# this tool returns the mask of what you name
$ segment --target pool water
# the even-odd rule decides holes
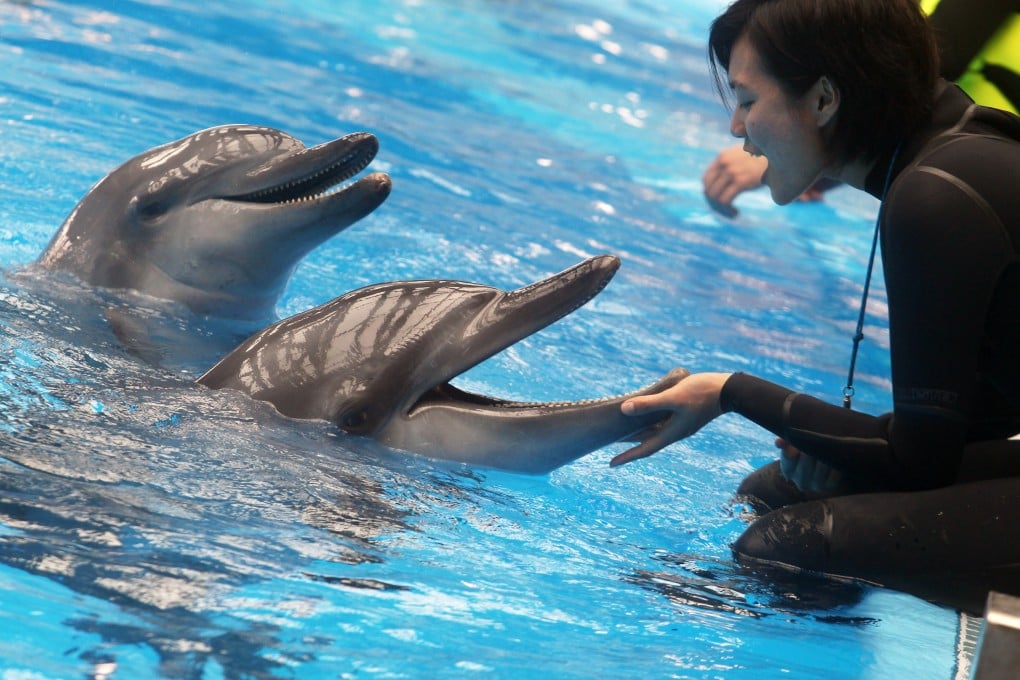
[[[770,436],[730,416],[649,459],[611,470],[607,461],[622,445],[593,453],[546,476],[524,476],[425,459],[340,434],[324,423],[290,421],[242,396],[194,387],[195,370],[173,371],[139,362],[116,343],[98,311],[111,297],[65,280],[41,282],[24,272],[90,184],[136,153],[216,124],[253,123],[278,127],[312,145],[354,130],[372,131],[382,143],[374,168],[393,175],[394,193],[378,211],[313,252],[299,268],[277,310],[287,316],[365,284],[398,279],[455,278],[508,288],[525,285],[600,252],[617,253],[624,267],[593,303],[457,378],[460,386],[520,400],[579,399],[612,395],[650,383],[677,364],[696,370],[746,370],[835,401],[844,380],[875,210],[874,202],[841,188],[821,203],[776,208],[761,191],[741,198],[739,218],[727,221],[708,210],[701,194],[700,173],[728,138],[728,118],[708,79],[704,39],[719,0],[548,0],[543,2],[250,0],[72,2],[0,1],[0,121],[0,466],[0,678],[413,678],[434,677],[831,678],[952,677],[957,615],[899,592],[751,572],[734,565],[728,547],[747,524],[746,509],[730,501],[739,479],[774,456]],[[889,372],[883,290],[874,290],[858,371],[857,407],[874,413],[888,408]]]

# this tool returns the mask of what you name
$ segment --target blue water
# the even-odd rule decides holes
[[[776,208],[761,191],[744,197],[735,221],[714,216],[701,198],[700,172],[728,138],[727,119],[707,77],[704,38],[718,0],[550,0],[528,3],[456,0],[88,2],[0,2],[0,305],[0,678],[335,678],[372,677],[841,678],[950,677],[956,615],[901,593],[798,579],[777,580],[738,569],[728,549],[747,521],[729,497],[743,475],[772,458],[771,437],[731,415],[645,462],[609,470],[613,446],[539,478],[427,460],[338,434],[325,424],[288,421],[240,396],[193,387],[190,376],[139,363],[114,341],[96,310],[97,293],[66,283],[46,291],[11,274],[31,263],[88,186],[128,157],[210,125],[241,122],[277,126],[311,145],[357,129],[376,133],[383,149],[373,167],[393,175],[394,193],[376,213],[313,252],[299,269],[278,309],[286,316],[370,282],[453,277],[511,289],[565,268],[589,254],[612,251],[625,262],[615,280],[592,304],[460,377],[461,386],[522,400],[592,398],[637,388],[680,364],[694,370],[747,370],[826,398],[839,399],[869,244],[874,202],[839,189],[823,203]],[[858,407],[875,413],[889,407],[884,294],[877,286],[858,370]]]

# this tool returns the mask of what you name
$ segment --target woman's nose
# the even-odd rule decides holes
[[[735,137],[742,138],[746,137],[746,129],[744,121],[744,113],[741,107],[736,107],[731,118],[730,127],[731,134]]]

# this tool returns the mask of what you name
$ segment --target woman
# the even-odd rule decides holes
[[[921,0],[922,9],[928,13],[939,43],[942,76],[957,83],[971,97],[979,103],[1015,113],[1020,112],[1020,0]],[[765,159],[748,156],[738,144],[720,152],[706,170],[703,177],[704,193],[711,207],[729,217],[735,217],[738,212],[733,204],[738,195],[761,186],[761,177],[767,165]],[[802,201],[820,200],[826,190],[839,183],[823,182],[813,186],[800,197]]]
[[[883,201],[878,220],[889,308],[894,412],[877,417],[845,409],[745,374],[695,373],[667,391],[624,402],[625,414],[669,410],[669,418],[640,444],[614,458],[614,466],[633,461],[692,434],[725,411],[739,413],[778,435],[781,460],[751,475],[738,490],[768,512],[749,527],[733,547],[738,558],[869,580],[973,611],[981,611],[989,589],[1020,594],[1020,446],[1007,438],[1020,431],[1020,119],[1006,112],[975,106],[960,89],[938,78],[938,57],[932,33],[915,0],[737,0],[712,25],[709,46],[721,91],[723,71],[736,102],[730,127],[749,153],[769,160],[764,180],[777,204],[789,203],[822,177],[867,191]]]

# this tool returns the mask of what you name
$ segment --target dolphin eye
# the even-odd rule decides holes
[[[136,210],[139,218],[148,221],[154,220],[165,214],[166,210],[163,204],[158,201],[149,201],[138,206]]]
[[[369,413],[362,409],[349,412],[343,415],[339,422],[340,428],[348,432],[356,433],[365,428],[369,420]]]

